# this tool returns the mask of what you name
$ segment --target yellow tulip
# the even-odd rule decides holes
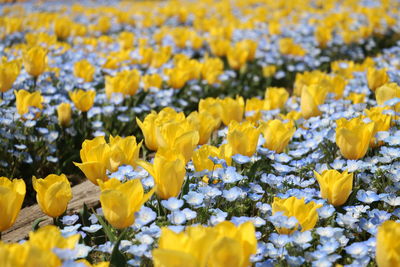
[[[223,112],[221,103],[220,99],[219,99],[208,97],[209,98],[201,99],[199,103],[198,109],[200,113],[207,112],[209,113],[216,119],[220,122],[222,118],[222,114]],[[219,122],[218,127],[220,126],[220,123]]]
[[[121,49],[125,49],[124,50],[133,48],[134,44],[135,35],[131,32],[129,32],[123,31],[125,32],[121,32],[118,37],[118,41]]]
[[[47,66],[47,51],[43,48],[39,46],[36,46],[29,49],[23,53],[23,64],[27,73],[36,78],[37,77],[44,72]]]
[[[96,94],[97,93],[93,90],[88,91],[80,90],[81,89],[70,92],[69,91],[69,95],[74,104],[77,109],[83,112],[87,112],[88,111],[92,108]]]
[[[262,72],[263,70],[263,76],[266,78],[272,77],[276,72],[277,71],[277,67],[274,65],[271,65],[263,67]]]
[[[288,91],[284,88],[273,87],[269,87],[268,89],[267,87],[265,94],[265,98],[264,109],[267,110],[282,109],[289,97],[289,95]]]
[[[255,152],[257,148],[258,141],[260,133],[260,130],[254,127],[252,123],[247,121],[242,123],[239,123],[233,120],[229,125],[227,137],[228,145],[232,147],[232,155],[239,154],[251,157]]]
[[[219,83],[219,76],[223,73],[224,67],[222,60],[218,58],[208,58],[202,63],[201,75],[205,81],[207,81],[208,84],[212,84]]]
[[[118,165],[131,165],[132,167],[136,167],[137,165],[137,161],[139,157],[139,154],[142,143],[142,141],[138,144],[137,144],[135,136],[130,136],[123,138],[119,136],[114,137],[110,135],[110,141],[109,143],[111,147],[111,151],[117,151],[118,156],[116,157],[121,159]],[[114,158],[113,161],[117,161]]]
[[[36,177],[32,177],[32,183],[33,187],[37,194],[36,197],[38,203],[42,211],[49,216],[55,218],[61,215],[66,211],[68,203],[72,198],[72,192],[70,184],[66,176],[63,174],[59,175],[51,174],[43,179],[36,179]]]
[[[239,70],[241,68],[245,65],[247,60],[249,56],[249,51],[244,48],[236,46],[235,46],[228,49],[227,56],[228,63],[231,68],[235,70]]]
[[[155,74],[144,75],[142,78],[144,91],[145,90],[147,90],[150,88],[154,88],[161,89],[163,80],[161,76],[160,75],[155,73]]]
[[[40,91],[37,91],[33,93],[23,90],[22,90],[17,91],[19,92],[15,91],[14,92],[16,98],[16,102],[17,112],[21,115],[23,115],[29,112],[29,108],[31,107],[35,107],[39,109],[43,109],[42,101],[43,103],[43,98],[41,95]]]
[[[261,122],[260,130],[263,135],[265,140],[264,147],[277,153],[282,153],[287,146],[290,141],[296,130],[296,129],[292,120],[288,121],[286,124],[281,121],[276,119],[275,120],[271,120],[267,122]]]
[[[248,121],[252,122],[256,124],[257,124],[260,119],[262,115],[261,111],[264,109],[264,100],[259,99],[259,98],[254,97],[246,100],[245,109],[245,120]]]
[[[317,116],[321,115],[321,111],[320,111],[318,106],[324,103],[325,99],[326,96],[328,92],[327,89],[318,85],[313,84],[313,85],[308,86],[304,86],[302,90],[301,91],[301,112],[304,118],[307,119],[311,117]]]
[[[306,52],[299,44],[296,44],[292,38],[283,38],[279,40],[279,49],[280,53],[284,55],[299,56],[303,56],[307,53]]]
[[[185,231],[180,233],[176,233],[165,227],[162,228],[158,248],[153,250],[153,261],[155,267],[163,266],[167,267],[178,266],[189,266],[198,267],[205,266],[220,267],[224,266],[239,267],[245,267],[250,265],[250,256],[256,253],[257,245],[257,241],[255,237],[255,230],[253,224],[249,222],[244,223],[237,227],[233,223],[225,221],[213,227],[195,226],[187,227]]]
[[[80,234],[75,234],[68,237],[64,237],[61,233],[61,230],[57,227],[53,225],[48,225],[38,229],[37,231],[29,233],[29,243],[43,250],[47,251],[51,251],[55,248],[64,249],[74,249],[80,238]]]
[[[154,189],[145,195],[140,179],[135,179],[122,183],[114,178],[104,182],[100,180],[98,182],[101,189],[100,201],[105,218],[114,228],[122,229],[130,226],[134,223],[135,217],[135,212],[139,211],[143,204],[152,196]]]
[[[289,217],[295,217],[298,221],[297,225],[293,229],[281,228],[275,229],[281,234],[291,234],[300,228],[301,232],[305,231],[310,230],[314,227],[318,220],[318,216],[317,209],[321,207],[321,204],[316,204],[313,200],[306,204],[304,198],[300,199],[293,196],[292,197],[285,199],[274,197],[272,205],[272,213],[274,214],[277,212],[282,212],[284,216]]]
[[[297,73],[295,78],[294,89],[294,95],[299,96],[303,95],[302,94],[302,89],[306,86],[314,85],[318,85],[323,87],[327,89],[332,86],[331,85],[331,79],[332,79],[327,73],[319,71],[320,70],[313,70],[315,71],[301,73]]]
[[[139,88],[140,76],[139,71],[135,69],[133,70],[127,70],[119,72],[115,77],[106,76],[105,81],[105,89],[107,97],[110,99],[113,93],[121,93],[125,95],[133,96]]]
[[[386,101],[387,101],[394,98],[399,98],[400,96],[400,86],[399,86],[395,83],[388,83],[376,89],[375,93],[376,97],[376,102],[377,100],[378,105],[384,105]],[[394,108],[396,112],[400,111],[400,103],[397,103]]]
[[[71,106],[69,103],[65,103],[65,102],[57,106],[58,121],[61,126],[65,127],[69,125],[71,120],[71,117],[72,113]]]
[[[62,40],[68,38],[71,33],[72,25],[71,26],[72,22],[68,17],[64,17],[60,18],[57,18],[54,24],[54,32],[57,37]]]
[[[374,137],[377,132],[385,131],[389,131],[391,124],[391,115],[389,114],[383,114],[383,110],[388,110],[388,107],[375,107],[368,109],[364,110],[368,118],[372,120],[375,124],[374,125],[374,129],[370,144],[372,147],[376,147],[383,144],[383,142],[377,142],[376,138]]]
[[[321,197],[328,200],[328,202],[334,206],[340,206],[344,204],[347,200],[352,191],[353,181],[353,173],[349,173],[346,171],[342,173],[335,170],[324,170],[321,175],[314,170],[314,174],[319,184],[321,193]]]
[[[223,166],[214,164],[212,160],[208,157],[215,157],[226,160],[227,165],[231,165],[232,148],[226,144],[224,144],[219,148],[209,145],[202,145],[198,150],[194,151],[192,158],[193,163],[196,171],[199,172],[205,170],[213,171],[215,169],[220,168]]]
[[[20,72],[21,67],[19,61],[15,60],[7,62],[0,62],[0,92],[5,92],[12,88],[12,86],[18,76]]]
[[[297,111],[291,111],[286,114],[279,114],[279,117],[283,120],[291,120],[296,121],[300,119],[301,117],[301,113]]]
[[[74,64],[74,74],[77,78],[81,78],[82,79],[86,82],[92,82],[93,80],[94,74],[96,69],[88,60],[84,59],[80,61],[79,61]]]
[[[16,179],[12,180],[12,181],[5,177],[0,177],[0,233],[6,230],[12,226],[15,222],[20,210],[25,197],[26,192],[26,188],[25,183],[22,179]]]
[[[204,111],[199,113],[200,112],[195,111],[190,114],[187,118],[188,122],[193,125],[193,128],[197,130],[199,134],[199,140],[198,144],[202,145],[208,142],[212,133],[216,130],[219,125],[220,121],[219,120],[214,118],[210,113]]]
[[[235,99],[229,97],[222,100],[220,100],[221,108],[221,118],[223,123],[227,126],[229,125],[231,121],[241,122],[243,118],[244,112],[244,101],[242,97],[238,97]]]
[[[331,41],[332,37],[332,30],[333,29],[322,26],[320,26],[316,28],[315,34],[314,34],[317,40],[319,47],[323,48],[327,48],[326,47],[329,41]]]
[[[381,86],[385,84],[389,81],[389,77],[386,71],[386,69],[381,69],[379,70],[372,67],[371,67],[367,69],[367,77],[368,87],[373,91],[374,91]]]
[[[209,41],[210,49],[212,53],[213,54],[218,57],[222,57],[226,55],[228,50],[229,50],[230,45],[230,41],[226,39],[214,39]]]
[[[167,70],[167,74],[169,78],[167,82],[169,86],[170,86],[174,89],[180,89],[185,86],[186,82],[190,79],[190,73],[187,69],[181,68],[176,68],[172,69]]]
[[[353,93],[350,93],[346,99],[352,101],[353,104],[356,104],[365,103],[365,96],[366,98],[365,94],[361,93],[357,93],[351,92]]]
[[[159,153],[156,153],[153,164],[144,161],[140,161],[137,163],[149,172],[149,173],[154,179],[156,187],[156,194],[159,198],[163,199],[167,199],[171,197],[176,197],[179,195],[185,176],[186,172],[185,165],[185,159],[181,154],[177,153],[171,153],[166,156]]]
[[[343,93],[346,86],[347,82],[343,77],[339,75],[334,75],[336,76],[331,77],[331,84],[330,89],[329,91],[335,94],[335,99],[337,100],[343,97]]]
[[[344,158],[354,160],[362,158],[366,153],[368,149],[370,142],[374,132],[374,122],[364,123],[361,118],[355,118],[348,120],[342,118],[336,121],[337,125],[336,132],[336,143],[339,148],[341,153]]]
[[[376,262],[379,267],[391,267],[400,265],[400,252],[399,248],[400,244],[400,223],[390,220],[389,220],[382,223],[378,228],[376,239]]]

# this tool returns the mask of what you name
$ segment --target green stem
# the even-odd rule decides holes
[[[57,217],[53,217],[53,224],[56,226],[58,226]]]

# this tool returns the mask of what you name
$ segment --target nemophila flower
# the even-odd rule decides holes
[[[318,213],[319,217],[323,218],[324,219],[328,218],[333,215],[334,211],[335,213],[335,208],[331,205],[326,205],[322,206],[322,207],[318,209]]]
[[[25,69],[28,74],[36,78],[37,77],[44,72],[47,66],[47,50],[39,46],[35,46],[28,49],[24,52],[22,58],[23,60],[23,64]]]
[[[25,197],[26,191],[26,187],[25,183],[22,179],[18,179],[10,180],[5,177],[0,177],[0,233],[8,229],[15,223]]]
[[[57,110],[58,120],[59,124],[64,127],[68,126],[70,124],[72,112],[70,103],[66,103],[64,102],[57,106]]]
[[[228,144],[232,149],[232,154],[239,154],[247,156],[251,156],[255,153],[257,146],[260,133],[259,129],[255,128],[252,123],[247,121],[242,123],[238,123],[237,121],[231,121],[229,125],[228,130],[227,138]]]
[[[336,121],[337,125],[336,132],[336,143],[339,148],[341,153],[345,158],[354,160],[362,158],[366,153],[370,143],[373,134],[374,126],[373,122],[368,123],[364,123],[360,118],[355,118],[348,120],[342,118]]]
[[[227,222],[223,222],[214,227],[195,226],[189,227],[182,233],[177,234],[167,228],[163,228],[159,241],[159,248],[152,251],[155,266],[167,266],[184,265],[189,262],[194,266],[203,266],[207,265],[222,266],[229,264],[229,266],[248,266],[250,263],[250,255],[256,253],[257,242],[255,236],[254,226],[249,222],[243,224],[236,228],[233,223]]]
[[[76,223],[79,219],[79,216],[75,214],[71,215],[67,215],[63,216],[60,220],[61,221],[63,225],[72,225]]]
[[[32,184],[34,188],[37,193],[36,197],[39,205],[42,211],[49,216],[55,218],[61,215],[66,211],[68,203],[72,198],[72,191],[71,186],[66,176],[63,174],[59,175],[51,174],[43,179],[38,179],[35,177],[32,178]]]
[[[320,187],[321,193],[321,197],[328,200],[329,203],[335,206],[339,206],[344,204],[351,193],[353,184],[353,174],[346,171],[342,173],[335,170],[324,170],[321,175],[314,170],[314,175],[315,175]]]
[[[111,179],[105,182],[98,180],[101,190],[100,201],[106,220],[114,227],[120,229],[125,228],[133,224],[135,219],[135,212],[139,211],[143,204],[151,197],[154,192],[154,189],[147,193],[145,193],[141,183],[138,179],[127,181],[126,183],[122,183],[116,179]]]
[[[366,191],[362,189],[360,191],[359,189],[356,196],[358,200],[364,203],[365,203],[369,204],[373,202],[381,200],[380,199],[379,197],[375,192],[371,191]]]
[[[11,89],[20,72],[21,66],[21,65],[20,61],[16,60],[11,60],[13,61],[0,61],[0,92],[4,93],[5,92]]]
[[[198,206],[202,204],[204,199],[204,195],[203,194],[192,191],[189,191],[188,194],[184,195],[183,197],[189,205],[196,206]]]
[[[312,201],[306,204],[304,199],[299,199],[295,197],[291,197],[286,199],[281,199],[274,196],[274,200],[272,204],[272,211],[274,215],[277,212],[282,212],[284,216],[291,217],[295,217],[298,222],[293,229],[281,228],[275,229],[281,234],[290,234],[297,230],[300,226],[302,231],[306,231],[312,229],[315,225],[317,223],[318,217],[317,209],[322,206]]]
[[[296,130],[293,121],[289,121],[285,123],[279,120],[271,120],[266,122],[261,122],[260,126],[260,130],[265,140],[263,147],[267,148],[274,151],[278,153],[282,153],[284,149],[285,149]]]
[[[74,104],[77,109],[83,112],[87,112],[88,111],[92,108],[96,94],[97,93],[93,90],[88,91],[80,90],[80,89],[69,93],[69,95]]]
[[[43,98],[39,90],[33,93],[31,93],[25,90],[20,90],[18,91],[14,91],[15,96],[16,98],[16,102],[17,112],[21,115],[28,113],[30,108],[33,107],[38,108],[40,111],[43,107]]]
[[[167,199],[171,197],[176,197],[179,195],[185,176],[186,172],[185,167],[185,159],[181,154],[171,153],[167,157],[158,153],[156,153],[153,164],[144,161],[140,161],[137,163],[149,172],[149,173],[154,179],[156,187],[156,193],[159,198],[163,199]]]
[[[162,200],[161,203],[165,208],[171,211],[179,210],[183,205],[184,203],[184,201],[180,199],[176,199],[175,197],[172,197],[167,200]]]
[[[240,188],[235,186],[228,190],[223,190],[223,196],[227,201],[232,202],[236,200],[241,195],[242,191]]]

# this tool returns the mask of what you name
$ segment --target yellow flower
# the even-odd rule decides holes
[[[391,267],[400,265],[400,249],[399,251],[400,243],[400,223],[390,220],[389,220],[382,223],[378,228],[376,239],[376,262],[379,267]]]
[[[193,125],[193,128],[197,130],[199,134],[199,140],[198,144],[202,145],[207,143],[210,138],[211,134],[216,130],[220,123],[220,121],[219,120],[214,118],[211,114],[205,111],[199,113],[199,112],[195,111],[190,114],[187,118],[188,122]]]
[[[283,38],[279,40],[279,49],[280,53],[284,55],[299,56],[303,56],[307,53],[306,52],[299,44],[296,44],[292,38]]]
[[[228,63],[231,68],[235,70],[238,70],[243,67],[246,63],[248,59],[249,55],[249,51],[246,49],[242,47],[240,47],[236,45],[236,46],[229,48],[227,53],[227,57]]]
[[[28,243],[46,251],[51,251],[55,248],[64,249],[74,249],[80,238],[80,234],[75,234],[68,237],[64,237],[61,233],[60,229],[53,225],[48,225],[38,229],[37,231],[29,233],[29,239]]]
[[[309,86],[304,86],[302,90],[301,91],[301,112],[304,118],[307,119],[311,117],[317,116],[321,115],[321,111],[320,111],[318,106],[324,103],[325,99],[326,96],[328,92],[327,89],[321,86],[314,84]]]
[[[386,71],[386,69],[381,69],[379,70],[373,67],[369,67],[367,70],[367,77],[368,87],[373,91],[374,91],[381,86],[385,84],[389,81],[389,77]]]
[[[378,105],[385,105],[385,102],[391,99],[400,97],[400,86],[399,86],[395,83],[388,83],[376,89],[375,93],[376,97],[376,102],[377,100]],[[400,111],[400,103],[397,103],[394,108],[395,108],[396,113]]]
[[[71,33],[72,25],[72,21],[67,17],[59,17],[61,18],[57,18],[54,24],[54,32],[57,37],[62,40],[68,38]]]
[[[199,172],[205,170],[211,171],[218,168],[220,168],[223,166],[214,164],[212,160],[208,157],[215,157],[226,160],[227,165],[231,165],[232,147],[225,144],[219,148],[209,145],[202,145],[198,150],[194,151],[192,158],[193,163],[196,171]]]
[[[154,74],[145,75],[142,77],[143,85],[144,90],[148,90],[150,88],[154,88],[161,89],[163,80],[161,76],[158,74],[154,73]]]
[[[226,55],[230,47],[230,41],[226,39],[222,39],[220,38],[218,39],[214,39],[209,41],[210,49],[212,53],[213,54],[218,57],[222,57]]]
[[[349,173],[346,171],[342,173],[335,170],[324,170],[321,175],[314,170],[314,174],[319,184],[322,198],[327,199],[329,203],[335,206],[340,206],[344,204],[347,200],[352,191],[353,181],[353,173]]]
[[[222,60],[218,58],[208,58],[202,63],[201,76],[202,76],[204,80],[206,80],[208,84],[212,84],[219,83],[219,77],[223,72],[224,66]]]
[[[21,115],[23,115],[29,112],[29,108],[31,107],[35,107],[39,109],[43,109],[42,101],[43,103],[43,98],[41,95],[40,91],[37,91],[33,93],[23,90],[19,90],[18,92],[14,91],[15,97],[16,95],[16,102],[17,112]]]
[[[298,222],[296,226],[292,229],[282,228],[277,228],[278,233],[283,234],[291,234],[297,230],[300,226],[302,232],[313,229],[318,220],[318,216],[317,209],[323,205],[315,203],[313,200],[306,204],[304,198],[300,199],[293,196],[292,197],[285,199],[274,197],[272,205],[272,213],[282,212],[284,216],[289,217],[295,217]]]
[[[71,105],[69,103],[65,103],[65,102],[57,106],[58,121],[61,126],[65,127],[69,125],[71,120],[71,113],[72,113],[71,109]]]
[[[37,77],[44,72],[47,66],[47,52],[44,48],[37,46],[36,46],[29,49],[23,53],[23,64],[27,73],[34,77]]]
[[[200,113],[207,112],[209,113],[216,119],[220,122],[222,117],[222,113],[223,113],[222,107],[220,99],[219,99],[208,97],[209,98],[201,99],[199,103],[198,109]],[[220,123],[219,122],[218,127],[220,126]]]
[[[332,39],[332,29],[324,26],[320,26],[316,28],[315,34],[314,34],[316,38],[318,43],[321,48],[325,48],[330,40]]]
[[[185,165],[185,159],[181,154],[177,153],[170,153],[166,156],[159,153],[156,153],[153,164],[143,161],[139,161],[138,164],[148,171],[154,179],[156,187],[156,194],[159,198],[163,199],[167,199],[171,197],[176,197],[179,195],[185,176],[186,172]]]
[[[346,86],[347,82],[343,77],[339,75],[334,75],[336,76],[331,77],[330,81],[331,83],[331,88],[329,91],[335,94],[335,99],[339,99],[343,97],[343,92]]]
[[[6,230],[12,226],[15,222],[20,210],[26,193],[26,189],[25,182],[21,179],[13,179],[12,181],[5,177],[0,177],[0,233]]]
[[[93,77],[96,69],[95,68],[88,60],[84,59],[80,61],[79,61],[74,64],[74,74],[77,78],[81,78],[82,79],[86,82],[90,82],[93,81]]]
[[[115,77],[106,76],[105,81],[105,89],[107,97],[110,99],[113,93],[121,93],[125,95],[133,96],[137,91],[139,89],[140,75],[137,69],[132,70],[127,70],[119,72]]]
[[[355,118],[348,120],[342,118],[336,121],[337,126],[336,131],[336,143],[339,148],[341,153],[344,158],[354,160],[362,158],[366,153],[368,149],[370,142],[374,132],[374,122],[364,123],[361,118]]]
[[[168,69],[166,72],[169,78],[167,82],[169,86],[170,86],[174,89],[180,89],[185,86],[186,82],[190,79],[190,73],[187,69],[181,68],[174,68],[172,69]]]
[[[224,266],[237,267],[245,267],[250,265],[250,256],[256,253],[257,245],[254,226],[251,222],[244,223],[237,227],[233,223],[225,221],[220,223],[214,227],[195,226],[187,227],[185,231],[180,233],[176,233],[165,227],[162,228],[158,248],[153,250],[153,262],[155,267],[165,266],[163,267],[182,266],[199,267],[203,266],[220,267]]]
[[[142,141],[138,144],[137,144],[135,136],[129,136],[124,138],[119,136],[114,137],[110,135],[110,141],[109,143],[111,147],[111,151],[115,151],[117,152],[113,154],[118,154],[117,158],[121,159],[120,160],[118,165],[131,165],[132,167],[136,167],[137,165],[137,161],[139,157],[139,154],[142,143]]]
[[[368,118],[372,120],[375,124],[374,125],[373,137],[371,140],[370,144],[372,147],[376,147],[383,144],[383,142],[377,142],[374,136],[378,132],[385,131],[389,131],[391,123],[391,115],[389,114],[384,114],[382,111],[390,109],[387,107],[375,107],[368,109],[364,110],[367,115]]]
[[[88,111],[92,108],[96,94],[95,90],[85,91],[80,89],[72,92],[69,92],[69,95],[74,104],[77,109],[83,112],[87,112]]]
[[[229,125],[227,137],[228,145],[232,147],[232,155],[239,154],[251,157],[256,151],[259,137],[260,133],[260,130],[254,127],[252,123],[247,121],[242,123],[239,123],[235,121],[231,121]]]
[[[19,61],[15,60],[8,62],[1,62],[0,60],[0,92],[5,92],[12,88],[12,86],[18,76],[20,72],[21,66]]]
[[[264,109],[266,110],[270,110],[279,109],[283,108],[289,97],[289,95],[288,91],[284,88],[273,87],[269,87],[268,89],[267,87],[265,94],[265,98]]]
[[[274,65],[271,65],[263,67],[263,76],[267,78],[271,77],[276,73],[277,69],[278,68]]]
[[[135,217],[135,212],[139,211],[143,204],[152,196],[154,189],[145,195],[140,179],[135,179],[122,183],[118,179],[113,178],[105,182],[100,180],[98,181],[101,191],[100,200],[104,215],[108,222],[114,227],[120,229],[128,227],[134,223]]]
[[[243,97],[240,96],[235,99],[229,97],[222,100],[220,100],[221,108],[221,118],[223,123],[227,126],[229,125],[231,121],[241,122],[243,118],[244,112],[244,102]]]
[[[350,93],[348,97],[345,99],[352,101],[353,104],[357,104],[364,103],[365,101],[365,94],[361,93],[357,93],[351,92],[353,93]]]
[[[33,187],[37,193],[36,198],[39,205],[42,211],[49,216],[55,218],[61,215],[66,211],[68,203],[72,198],[72,192],[70,184],[66,176],[63,174],[59,175],[51,174],[43,179],[36,179],[36,177],[32,177],[32,183]]]
[[[262,115],[261,111],[264,109],[264,100],[262,100],[256,97],[254,97],[246,100],[245,109],[245,120],[248,121],[252,122],[256,124],[257,124],[260,119]]]
[[[286,124],[281,121],[276,119],[275,120],[271,120],[267,122],[261,122],[260,130],[263,135],[265,140],[264,147],[277,153],[282,153],[290,141],[296,130],[296,129],[292,120],[288,121]]]
[[[135,35],[131,32],[129,32],[123,31],[125,32],[121,32],[118,37],[118,41],[121,49],[125,49],[124,50],[133,48],[134,44]]]

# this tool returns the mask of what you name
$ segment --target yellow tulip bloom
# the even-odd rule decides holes
[[[12,226],[15,222],[20,210],[25,197],[26,192],[26,188],[25,183],[22,179],[16,179],[12,180],[12,181],[5,177],[0,177],[0,233],[6,230]]]
[[[37,231],[29,233],[29,243],[43,250],[50,251],[55,248],[66,249],[74,249],[79,240],[81,236],[79,234],[75,234],[68,237],[64,237],[61,233],[60,229],[53,225],[48,225],[38,229]]]
[[[215,157],[226,160],[227,165],[231,165],[232,148],[226,144],[224,144],[219,148],[209,145],[202,145],[198,150],[194,151],[192,158],[193,163],[196,171],[199,172],[205,170],[211,171],[218,168],[223,167],[220,165],[215,165],[209,157]]]
[[[249,52],[247,49],[240,47],[236,45],[236,46],[229,48],[227,52],[227,57],[228,63],[231,68],[235,70],[239,70],[241,68],[245,65],[247,61],[249,56]]]
[[[308,86],[304,86],[302,90],[301,91],[301,110],[302,116],[306,119],[312,117],[321,115],[321,111],[320,111],[318,106],[324,103],[326,96],[328,92],[327,89],[318,85],[313,84],[313,85]]]
[[[337,125],[336,132],[336,143],[339,148],[341,153],[344,158],[355,160],[364,157],[367,151],[374,132],[374,122],[364,123],[361,118],[355,118],[348,120],[342,118],[336,121]]]
[[[94,74],[96,69],[88,60],[84,59],[83,60],[76,62],[74,66],[74,74],[77,78],[81,78],[82,79],[86,82],[92,82],[93,80]]]
[[[122,183],[114,178],[104,182],[100,180],[98,181],[101,191],[100,200],[104,215],[107,221],[115,228],[122,229],[130,226],[134,223],[135,217],[135,212],[139,211],[143,204],[152,196],[154,189],[151,191],[145,194],[140,179],[135,179]]]
[[[7,62],[0,62],[0,92],[5,92],[12,88],[12,86],[18,76],[20,72],[21,66],[19,61],[15,60]]]
[[[32,183],[33,187],[37,194],[36,197],[38,203],[42,211],[49,216],[55,218],[61,215],[66,211],[68,203],[72,198],[72,192],[70,184],[66,176],[63,174],[59,175],[51,174],[43,179],[38,179],[35,177],[32,178]]]
[[[71,33],[72,27],[72,21],[67,17],[60,17],[55,20],[54,27],[54,32],[57,37],[62,40],[68,38]]]
[[[381,69],[379,70],[372,67],[371,67],[367,69],[367,77],[368,87],[373,91],[374,91],[381,86],[385,84],[389,81],[389,77],[386,71],[386,69]]]
[[[288,91],[284,88],[272,87],[270,87],[266,89],[265,96],[264,109],[266,110],[270,110],[279,109],[283,108],[289,97],[289,95]]]
[[[171,197],[176,197],[179,195],[185,176],[186,172],[185,165],[185,161],[184,157],[180,154],[176,153],[170,153],[166,156],[159,153],[156,153],[153,164],[143,161],[139,161],[138,164],[148,171],[154,179],[156,187],[156,194],[159,198],[163,199],[167,199]]]
[[[145,90],[147,90],[150,88],[154,88],[161,89],[162,87],[163,80],[161,76],[160,75],[155,73],[155,74],[144,75],[142,78],[144,91]]]
[[[353,181],[353,173],[349,173],[346,171],[342,173],[335,170],[324,170],[321,175],[314,170],[314,174],[319,184],[322,198],[327,199],[329,203],[335,206],[340,206],[344,204],[347,200],[352,191]]]
[[[221,118],[223,123],[227,126],[229,125],[231,121],[241,122],[243,118],[244,112],[244,101],[242,97],[236,97],[236,99],[234,99],[229,97],[222,100],[220,100],[221,108]]]
[[[132,167],[136,167],[137,165],[137,161],[139,157],[139,154],[142,143],[142,141],[138,144],[135,136],[130,136],[123,138],[119,136],[114,137],[110,135],[110,141],[109,143],[111,147],[111,151],[117,150],[118,158],[122,158],[119,163],[119,165],[131,165]]]
[[[301,227],[301,232],[305,231],[310,230],[314,227],[318,220],[318,216],[317,209],[321,207],[321,204],[317,204],[312,201],[306,204],[304,198],[300,199],[293,196],[292,197],[285,199],[274,197],[272,205],[272,213],[274,214],[277,212],[282,212],[284,216],[289,217],[295,217],[299,223],[292,229],[281,228],[275,229],[281,234],[291,234],[297,230]]]
[[[210,113],[204,111],[199,113],[200,112],[195,111],[190,114],[187,118],[188,122],[193,125],[193,128],[197,130],[199,134],[199,140],[198,144],[202,145],[207,143],[209,140],[211,135],[218,127],[220,123],[220,121],[219,120],[214,118]]]
[[[195,226],[187,227],[185,231],[180,233],[176,233],[165,227],[162,228],[158,248],[153,250],[153,260],[156,267],[162,266],[166,267],[179,266],[189,266],[198,267],[205,266],[220,267],[224,266],[239,267],[245,267],[250,265],[250,256],[256,253],[257,243],[255,236],[255,230],[253,224],[249,222],[244,223],[237,227],[233,223],[225,221],[220,223],[214,227]]]
[[[286,123],[275,119],[276,120],[271,120],[267,122],[261,122],[260,130],[263,135],[265,140],[264,147],[269,149],[278,153],[282,153],[287,146],[290,141],[296,130],[295,126],[293,121],[291,120]]]
[[[57,110],[58,120],[59,124],[64,127],[68,126],[70,124],[72,112],[70,103],[66,103],[64,102],[57,106]]]
[[[374,136],[378,132],[385,131],[389,131],[391,124],[391,117],[393,117],[389,114],[383,114],[383,111],[390,109],[387,107],[375,107],[368,109],[364,110],[368,118],[372,120],[375,124],[374,125],[373,137],[371,140],[370,144],[372,147],[376,147],[383,144],[383,142],[377,142],[377,141]]]
[[[14,91],[15,96],[16,98],[16,102],[17,112],[21,115],[23,115],[29,112],[29,108],[31,107],[35,107],[39,109],[43,109],[42,101],[43,103],[43,98],[39,90],[33,93],[31,93],[25,90],[20,90],[18,91]]]
[[[361,93],[357,93],[351,92],[353,93],[350,93],[346,99],[352,101],[353,104],[356,104],[365,103],[365,96],[366,98],[365,94]]]
[[[263,70],[263,76],[266,78],[272,77],[276,72],[277,71],[277,67],[274,65],[271,65],[263,67],[262,72]]]
[[[379,267],[385,267],[400,266],[400,252],[399,248],[400,244],[400,223],[390,220],[389,220],[382,223],[378,228],[376,239],[376,262]]]
[[[110,99],[113,93],[121,93],[125,95],[133,96],[139,88],[140,76],[139,71],[135,69],[133,70],[127,70],[119,72],[115,77],[106,76],[105,81],[105,89],[107,97]]]
[[[88,91],[80,90],[76,90],[72,92],[69,92],[69,95],[74,104],[77,109],[83,112],[85,112],[89,111],[92,107],[94,103],[96,92],[93,90]]]
[[[39,46],[36,46],[29,49],[23,53],[23,64],[27,73],[36,78],[37,77],[44,72],[47,66],[47,51],[43,48]]]
[[[394,98],[399,98],[400,96],[400,86],[399,86],[395,83],[387,83],[376,89],[375,93],[376,97],[376,102],[377,100],[378,105],[384,105],[386,101],[387,101]],[[397,103],[394,108],[396,112],[400,111],[400,103]]]
[[[118,37],[118,42],[120,46],[120,48],[125,50],[128,49],[132,49],[134,46],[135,35],[131,32],[123,31],[125,32],[121,32]]]
[[[222,105],[220,99],[219,99],[208,97],[209,98],[201,99],[199,103],[198,110],[200,113],[207,112],[211,114],[214,118],[221,122],[223,110]],[[219,122],[218,127],[220,126],[220,123]]]
[[[232,155],[239,154],[251,157],[256,151],[259,137],[261,131],[255,127],[254,127],[252,123],[247,121],[242,123],[239,123],[235,121],[231,121],[229,125],[227,137],[228,145],[232,147]]]

